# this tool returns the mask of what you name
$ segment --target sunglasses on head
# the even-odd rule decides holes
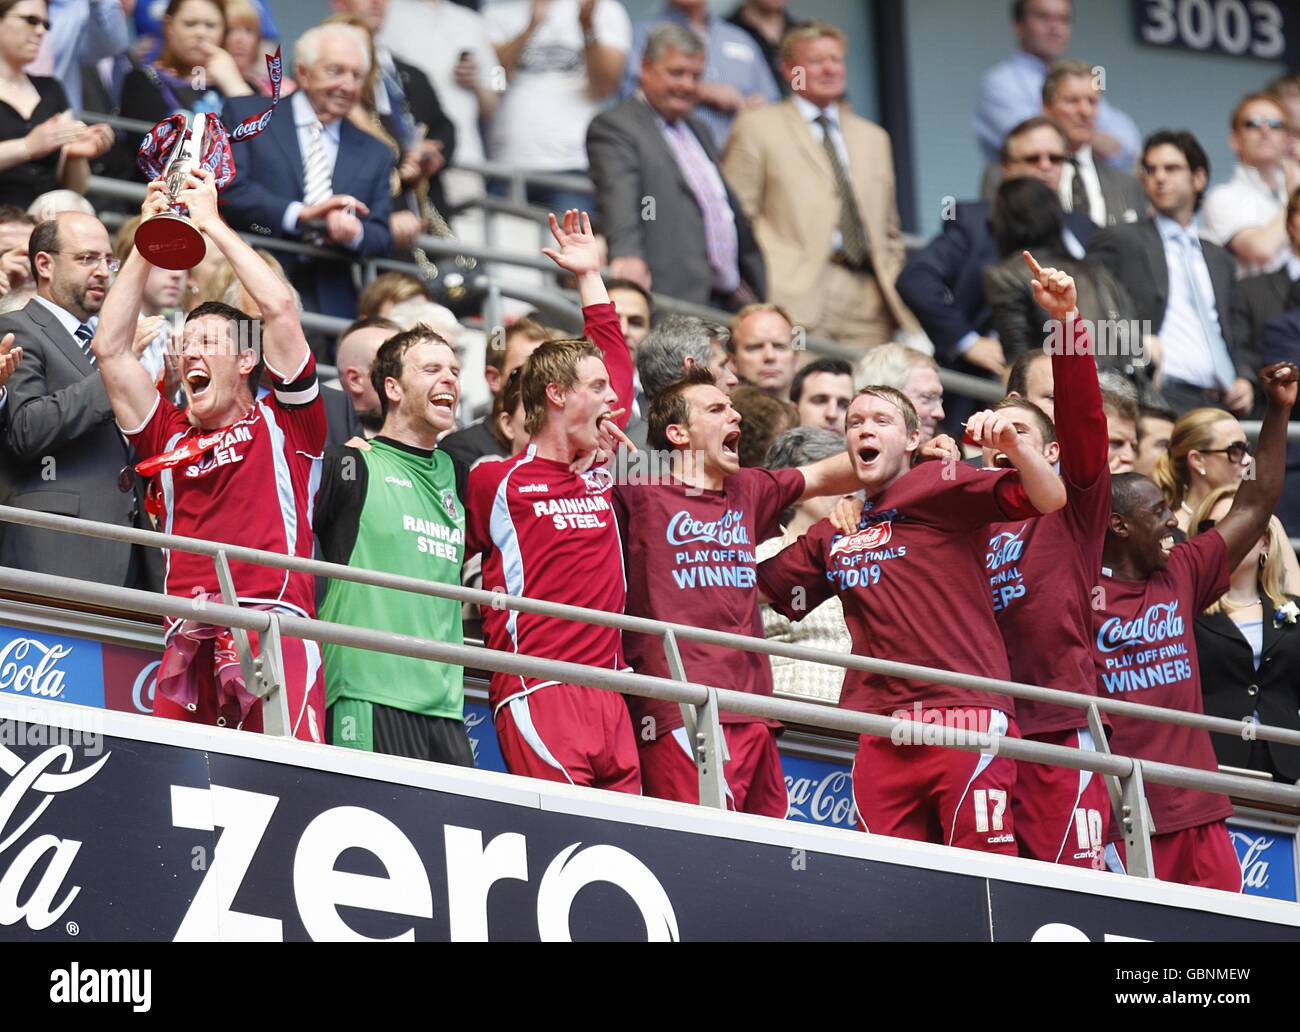
[[[1249,442],[1239,441],[1219,449],[1202,449],[1202,454],[1225,454],[1232,463],[1240,463],[1245,456],[1252,455]]]

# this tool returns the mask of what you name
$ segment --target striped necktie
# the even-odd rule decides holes
[[[97,365],[91,342],[95,332],[88,323],[82,323],[75,332],[74,336],[80,348],[93,368]]]
[[[841,250],[848,261],[856,269],[865,268],[869,255],[866,233],[847,172],[842,163],[832,135],[832,124],[828,116],[823,113],[818,115],[814,121],[822,130],[822,142],[833,173],[840,206],[838,228],[841,235]]]
[[[316,204],[329,198],[332,193],[331,180],[332,176],[322,140],[323,126],[319,120],[314,120],[308,128],[309,141],[308,150],[304,162],[304,190],[303,203],[308,206]]]
[[[1082,178],[1079,163],[1071,158],[1070,165],[1072,171],[1071,190],[1071,210],[1092,218],[1091,201],[1085,184]]]

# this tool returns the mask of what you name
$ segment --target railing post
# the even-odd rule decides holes
[[[259,678],[246,629],[230,628],[246,687],[251,693]],[[223,603],[238,608],[239,604],[225,550],[219,550],[213,558]]]
[[[1085,712],[1089,729],[1092,735],[1097,752],[1102,755],[1111,755],[1107,737],[1100,713],[1094,701],[1088,705]],[[1101,775],[1104,779],[1110,799],[1114,816],[1118,821],[1121,817],[1122,799],[1122,787],[1119,779],[1112,775]]]
[[[271,613],[268,628],[261,634],[259,654],[254,657],[247,631],[242,628],[230,628],[247,691],[262,700],[263,733],[284,737],[290,733],[286,694],[279,689],[284,685],[283,658],[278,615]],[[227,605],[240,608],[225,550],[218,550],[214,562],[223,600]]]
[[[699,776],[699,800],[701,804],[721,809],[726,809],[727,791],[724,774],[725,761],[729,758],[720,722],[715,688],[707,687],[708,697],[704,706],[699,708],[686,703],[679,703],[685,729],[691,745]],[[663,643],[670,675],[677,681],[686,682],[687,678],[675,636],[671,629],[665,629]]]
[[[1151,832],[1151,820],[1145,793],[1141,761],[1133,758],[1133,769],[1129,776],[1120,779],[1122,787],[1122,801],[1119,815],[1126,846],[1125,866],[1129,874],[1138,877],[1155,878],[1150,838]]]

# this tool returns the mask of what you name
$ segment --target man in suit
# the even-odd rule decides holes
[[[1285,311],[1300,308],[1300,188],[1291,194],[1286,210],[1285,223],[1289,246],[1286,262],[1274,272],[1247,277],[1235,283],[1231,322],[1233,339],[1238,351],[1250,356],[1256,369],[1262,365],[1257,356],[1262,330],[1266,322]]]
[[[23,358],[6,383],[6,475],[13,492],[8,504],[20,508],[82,518],[127,527],[141,526],[141,509],[132,478],[121,476],[133,457],[116,423],[90,344],[115,262],[105,228],[95,217],[67,211],[33,229],[29,254],[38,295],[23,309],[0,317],[0,335],[12,333],[23,349]],[[121,586],[145,586],[145,562],[140,547],[11,524],[6,527],[0,547],[0,565]]]
[[[238,174],[223,195],[223,214],[233,228],[331,245],[361,257],[384,256],[393,249],[389,221],[394,163],[390,149],[353,125],[345,118],[357,100],[370,66],[364,31],[348,25],[328,24],[309,29],[295,45],[295,74],[299,87],[260,135],[238,146]],[[355,315],[357,292],[349,263],[313,260],[296,261],[287,270],[307,309],[348,319]],[[222,120],[231,127],[263,105],[261,97],[230,98],[223,111]],[[324,232],[309,224],[323,219]]]
[[[919,326],[898,295],[894,285],[905,258],[896,205],[891,145],[887,132],[857,115],[844,103],[846,42],[843,32],[830,24],[815,22],[793,29],[782,42],[783,72],[795,95],[777,104],[743,113],[735,122],[723,161],[723,172],[753,225],[770,277],[769,300],[786,308],[794,322],[815,335],[864,348],[889,341],[898,326],[915,331]]]
[[[1253,354],[1234,347],[1230,322],[1235,278],[1234,260],[1226,250],[1201,238],[1196,216],[1209,178],[1208,157],[1190,132],[1160,130],[1144,141],[1142,164],[1144,188],[1156,217],[1133,224],[1115,226],[1099,232],[1088,246],[1089,259],[1104,263],[1132,296],[1139,318],[1150,326],[1146,348],[1156,368],[1157,384],[1172,410],[1179,415],[1195,407],[1218,406],[1244,416],[1253,408],[1255,371]]]
[[[705,47],[690,30],[670,21],[652,30],[643,53],[639,92],[595,118],[588,129],[587,146],[591,176],[596,184],[599,210],[608,242],[612,275],[678,299],[735,310],[765,296],[766,278],[763,259],[741,206],[723,179],[709,131],[691,116],[705,62]]]
[[[934,345],[936,358],[946,367],[978,375],[1004,376],[1005,363],[1001,345],[991,334],[994,320],[984,294],[983,271],[1001,258],[989,226],[989,206],[982,201],[956,203],[941,232],[906,263],[897,280],[898,294],[916,317]],[[1004,177],[1029,176],[1036,178],[1057,191],[1063,166],[1068,159],[1065,136],[1052,121],[1039,114],[1014,127],[1003,142],[1000,166]],[[1097,228],[1086,216],[1073,212],[1066,214],[1066,234],[1062,244],[1068,252],[1079,258]],[[948,405],[950,418],[960,418],[958,406]]]

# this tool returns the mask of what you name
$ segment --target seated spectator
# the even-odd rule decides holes
[[[1254,367],[1264,364],[1259,357],[1263,327],[1266,322],[1284,312],[1300,308],[1300,224],[1300,187],[1290,193],[1285,216],[1285,229],[1287,240],[1286,261],[1273,272],[1248,276],[1238,281],[1233,294],[1231,317],[1232,338]]]
[[[737,376],[742,384],[756,387],[778,400],[788,400],[790,387],[794,376],[797,356],[794,347],[792,322],[784,310],[776,304],[755,303],[746,306],[734,315],[730,324],[729,350],[732,356]]]
[[[664,24],[672,24],[692,33],[701,41],[707,55],[698,89],[699,119],[709,132],[712,144],[719,149],[725,147],[732,122],[739,113],[780,99],[780,92],[765,56],[747,32],[710,13],[707,0],[668,0],[662,12],[639,20],[634,24],[631,49],[619,91],[623,99],[634,96],[638,86],[645,89],[638,76],[644,73],[643,58],[650,37]]]
[[[349,398],[366,438],[375,437],[383,423],[383,414],[370,374],[376,353],[383,343],[400,331],[400,327],[390,320],[379,318],[362,318],[350,325],[340,337],[336,353],[337,385]]]
[[[493,160],[524,171],[586,175],[588,165],[585,144],[587,126],[617,89],[631,44],[631,24],[623,5],[615,0],[551,0],[543,5],[530,0],[507,0],[488,5],[482,13],[506,79],[505,89],[491,125],[490,152]],[[550,211],[590,208],[590,195],[528,183],[527,200]]]
[[[1294,674],[1300,667],[1300,624],[1297,620],[1297,597],[1286,590],[1285,531],[1275,515],[1261,538],[1231,572],[1229,590],[1195,618],[1195,632],[1205,713],[1233,720],[1248,719],[1278,727],[1300,730],[1300,681]],[[1257,740],[1240,735],[1211,734],[1219,764],[1267,773],[1280,782],[1300,781],[1300,748]],[[1193,513],[1192,538],[1204,533],[1226,517],[1237,491],[1225,485],[1207,495]]]
[[[751,220],[769,272],[769,298],[782,305],[809,334],[863,349],[890,340],[899,328],[914,332],[918,322],[899,297],[894,285],[905,259],[896,201],[891,140],[886,130],[856,115],[846,101],[846,38],[838,27],[815,21],[792,30],[782,44],[782,72],[795,94],[778,104],[742,114],[736,122],[724,156],[723,170],[745,213]]]
[[[802,366],[795,374],[789,392],[790,400],[798,409],[800,426],[819,428],[842,434],[845,428],[845,417],[854,393],[853,373],[851,365],[842,359],[823,357]]]
[[[66,93],[57,79],[25,73],[24,69],[36,56],[50,25],[44,0],[0,0],[0,101],[5,102],[0,108],[0,204],[12,204],[24,208],[44,189],[55,183],[83,191],[89,174],[89,161],[108,151],[114,139],[112,129],[103,125],[89,126],[72,118]]]
[[[1043,86],[1050,64],[1062,57],[1069,48],[1073,26],[1073,6],[1071,0],[1017,0],[1012,6],[1012,25],[1018,41],[1018,51],[989,70],[981,80],[978,103],[972,121],[975,137],[990,162],[996,159],[1001,142],[1011,127],[1041,111]],[[1140,135],[1132,118],[1102,99],[1097,116],[1098,128],[1092,147],[1099,158],[1120,169],[1130,169],[1134,165],[1140,145]]]
[[[704,125],[692,116],[705,63],[705,47],[689,29],[672,22],[657,26],[648,38],[642,59],[640,91],[593,119],[587,133],[588,156],[608,243],[610,273],[667,296],[733,311],[766,295],[764,262],[746,217],[720,172],[717,151]]]
[[[1300,75],[1287,74],[1269,84],[1265,92],[1277,98],[1282,104],[1287,114],[1288,129],[1287,138],[1287,156],[1294,160],[1300,160]]]
[[[1252,467],[1252,447],[1241,425],[1231,413],[1219,409],[1204,407],[1184,413],[1174,425],[1166,454],[1155,462],[1151,478],[1161,490],[1178,523],[1178,527],[1185,535],[1191,529],[1194,510],[1217,487],[1237,487]]]
[[[1286,223],[1287,198],[1300,186],[1300,164],[1288,156],[1290,142],[1286,110],[1281,101],[1269,94],[1259,93],[1247,96],[1236,105],[1231,117],[1229,143],[1238,161],[1230,181],[1211,188],[1206,195],[1202,222],[1206,238],[1229,250],[1236,260],[1238,272],[1243,277],[1262,272],[1273,272],[1285,264],[1290,251]]]
[[[787,33],[802,23],[790,16],[787,10],[788,0],[744,0],[726,20],[749,34],[763,55],[778,87],[783,95],[787,96],[792,92],[782,73],[781,44]]]
[[[991,222],[1002,260],[984,271],[985,290],[1004,355],[1012,360],[1024,351],[1044,348],[1053,335],[1062,340],[1060,329],[1054,331],[1043,309],[1033,301],[1032,278],[1021,254],[1029,249],[1042,264],[1058,268],[1073,278],[1078,293],[1078,313],[1095,328],[1091,339],[1098,367],[1115,370],[1138,384],[1145,394],[1150,391],[1140,333],[1135,328],[1137,312],[1126,290],[1104,266],[1094,266],[1074,259],[1060,247],[1065,215],[1050,189],[1037,180],[1024,177],[1004,181],[999,188]]]
[[[389,311],[388,318],[404,330],[409,330],[420,324],[424,324],[446,339],[453,349],[459,351],[460,346],[458,339],[461,334],[461,328],[453,312],[449,309],[427,298],[410,298],[392,305]]]
[[[265,56],[274,51],[263,46],[262,14],[250,0],[223,0],[226,22],[223,46],[230,55],[244,80],[259,96],[270,97],[273,90],[267,71]],[[285,97],[296,89],[297,85],[289,75],[283,73],[279,91]]]
[[[846,654],[851,653],[851,644],[839,596],[832,596],[795,624],[767,604],[760,607],[765,639]],[[772,655],[771,662],[774,694],[837,704],[844,676],[842,668]],[[801,467],[841,453],[845,448],[841,415],[839,432],[805,425],[785,432],[774,440],[765,458],[764,467],[771,470]],[[769,559],[797,540],[808,529],[831,513],[838,499],[834,496],[802,500],[781,514],[782,534],[759,543],[755,554],[759,561]]]
[[[1155,466],[1160,457],[1167,453],[1176,419],[1175,415],[1170,409],[1146,405],[1139,407],[1138,430],[1138,447],[1134,471],[1148,477],[1153,476]]]
[[[367,34],[348,25],[326,24],[307,30],[294,46],[295,70],[299,87],[269,122],[265,131],[240,145],[239,174],[223,193],[223,212],[233,228],[331,245],[360,258],[390,254],[393,245],[388,219],[391,209],[389,188],[394,165],[391,152],[382,143],[358,129],[346,118],[358,99],[370,66]],[[350,319],[356,316],[357,297],[350,261],[286,259],[290,278],[309,310]],[[229,126],[263,109],[264,99],[238,96],[227,103],[221,117]]]
[[[912,348],[896,344],[886,344],[870,350],[858,364],[854,374],[855,383],[859,388],[867,386],[886,386],[902,392],[912,404],[918,417],[922,441],[928,440],[936,435],[945,416],[943,387],[939,375],[939,366],[932,357]]]
[[[740,466],[748,468],[762,466],[769,447],[780,434],[799,426],[798,412],[790,403],[773,397],[760,389],[752,386],[743,385],[735,388],[730,394],[732,407],[739,413],[742,419],[738,449]]]
[[[16,206],[0,204],[0,280],[0,295],[33,284],[28,252],[29,240],[36,221]]]
[[[169,0],[162,22],[162,47],[157,59],[151,63],[138,65],[127,74],[123,82],[120,109],[122,117],[155,123],[176,112],[218,114],[228,98],[246,96],[253,93],[231,55],[222,48],[227,26],[223,4],[217,0]],[[132,164],[140,138],[136,135],[126,142]]]
[[[732,357],[727,348],[729,333],[725,327],[696,317],[673,314],[662,320],[646,338],[637,352],[636,371],[649,402],[693,365],[704,366],[713,374],[715,383],[724,393],[731,394],[738,384]]]
[[[410,299],[429,300],[429,294],[423,282],[417,277],[409,273],[394,270],[382,272],[363,287],[357,302],[357,318],[388,318],[394,305]]]

